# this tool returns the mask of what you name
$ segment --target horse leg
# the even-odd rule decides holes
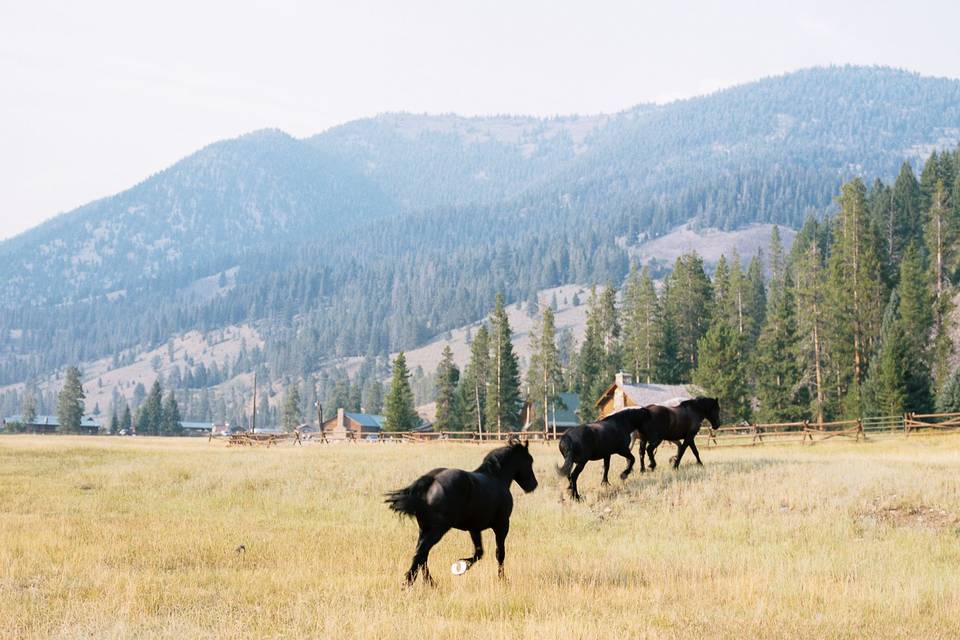
[[[656,449],[660,442],[650,441],[647,444],[647,454],[649,458],[651,471],[655,470],[657,464],[654,455]]]
[[[676,469],[679,467],[682,457],[686,449],[689,445],[688,441],[686,439],[680,443],[677,454],[673,460],[673,468]]]
[[[412,585],[416,578],[417,572],[422,569],[424,581],[431,586],[435,584],[429,572],[427,564],[428,556],[430,551],[449,529],[449,527],[441,526],[434,526],[427,529],[422,529],[419,537],[412,564],[407,574],[407,583]]]
[[[695,443],[693,439],[691,439],[689,446],[696,459],[697,465],[702,466],[702,462],[700,458],[698,450]]]
[[[639,452],[640,470],[641,474],[645,472],[645,453],[647,444],[644,439],[640,438],[639,443]]]
[[[635,463],[635,458],[628,447],[624,452],[620,454],[622,456],[626,458],[628,462],[626,469],[622,472],[620,476],[621,480],[625,480],[630,474],[632,470]],[[641,461],[643,453],[641,448]]]
[[[572,473],[571,472],[569,487],[571,495],[575,501],[580,501],[581,497],[577,488],[577,480],[580,474],[586,466],[586,462],[581,462],[576,464]]]
[[[460,561],[466,563],[466,568],[464,571],[469,570],[471,566],[482,558],[484,554],[482,543],[481,530],[471,530],[470,533],[471,538],[474,545],[474,556],[467,558],[461,558]]]
[[[610,456],[603,457],[603,475],[601,485],[609,485],[608,476],[609,469],[610,463]]]
[[[509,530],[509,520],[508,520],[499,526],[494,528],[496,543],[496,556],[498,564],[498,577],[503,580],[504,576],[505,540]]]

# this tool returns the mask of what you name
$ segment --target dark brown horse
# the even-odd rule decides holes
[[[407,487],[385,494],[390,510],[416,518],[420,531],[414,556],[406,577],[407,584],[412,584],[421,570],[426,583],[433,584],[427,565],[429,551],[452,528],[469,532],[474,546],[474,556],[460,560],[451,568],[455,575],[460,575],[483,556],[481,532],[492,527],[496,540],[496,555],[502,579],[506,537],[513,505],[510,487],[515,480],[525,492],[532,492],[538,484],[532,468],[533,460],[527,444],[514,443],[491,451],[475,471],[469,472],[459,469],[437,468],[422,476]]]
[[[608,477],[611,456],[615,454],[626,458],[628,462],[626,469],[619,475],[624,481],[631,472],[635,462],[635,458],[630,451],[631,435],[635,432],[640,432],[643,424],[649,420],[650,414],[647,408],[636,407],[623,409],[591,424],[577,426],[566,431],[559,442],[559,448],[565,462],[557,468],[559,475],[569,478],[569,491],[574,500],[580,500],[577,484],[577,479],[588,461],[604,460],[602,485],[609,484]]]
[[[716,398],[698,397],[689,400],[685,400],[675,407],[656,405],[647,405],[650,416],[649,420],[644,421],[639,431],[641,472],[644,471],[644,450],[649,457],[651,470],[656,468],[654,453],[657,447],[665,440],[678,443],[678,453],[672,460],[674,469],[678,467],[685,451],[689,446],[695,457],[698,465],[702,465],[695,442],[695,438],[704,419],[708,420],[714,429],[720,426],[719,403]]]

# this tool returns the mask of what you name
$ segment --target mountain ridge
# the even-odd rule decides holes
[[[661,236],[682,225],[730,230],[758,223],[798,227],[805,217],[829,212],[842,181],[856,175],[892,178],[903,161],[960,141],[960,81],[874,67],[826,67],[787,74],[664,105],[639,105],[614,114],[549,118],[429,116],[390,114],[350,122],[301,139],[271,128],[209,145],[123,192],[89,203],[0,244],[0,335],[17,337],[0,343],[0,384],[41,374],[69,362],[93,360],[129,348],[149,349],[185,331],[256,322],[280,370],[304,372],[324,359],[405,349],[482,317],[497,290],[514,302],[561,284],[615,281],[622,277],[640,240]],[[229,271],[229,284],[213,296],[185,295],[199,279],[211,283]]]

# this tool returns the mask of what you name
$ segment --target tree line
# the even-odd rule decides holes
[[[593,402],[622,369],[641,382],[689,383],[720,399],[725,421],[789,422],[810,419],[819,422],[858,416],[898,414],[907,411],[960,410],[960,371],[951,369],[952,300],[960,268],[960,153],[933,153],[918,178],[906,162],[892,185],[876,179],[869,188],[859,177],[842,184],[834,216],[808,217],[787,251],[775,226],[767,249],[744,264],[737,253],[721,257],[710,275],[702,258],[693,252],[679,257],[667,277],[657,284],[647,268],[632,267],[620,291],[612,285],[590,290],[585,335],[575,354],[565,357],[557,335],[552,307],[545,304],[532,338],[533,350],[522,385],[501,296],[490,318],[473,336],[470,360],[461,375],[447,347],[436,371],[437,428],[479,430],[518,428],[520,402],[526,398],[542,417],[563,391],[576,391],[582,399],[581,419],[595,418]],[[387,400],[410,409],[411,401],[403,386],[403,359],[398,358]],[[400,418],[389,424],[398,429],[409,424]]]

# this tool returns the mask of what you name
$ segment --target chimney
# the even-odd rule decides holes
[[[626,385],[633,385],[633,379],[631,374],[621,371],[615,374],[615,384],[619,387]]]
[[[341,427],[345,426],[345,418],[344,414],[345,414],[344,410],[341,406],[337,411],[337,427]]]

